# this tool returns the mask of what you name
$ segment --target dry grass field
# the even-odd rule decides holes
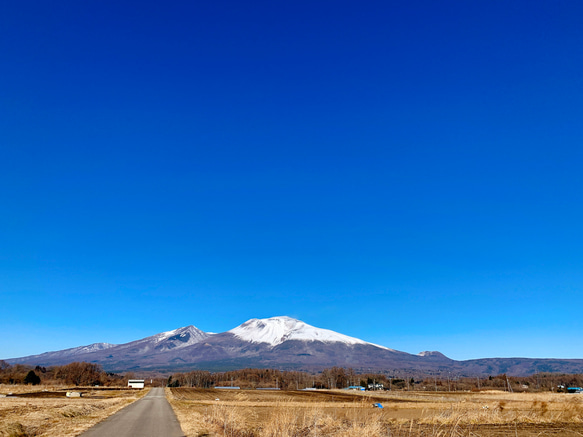
[[[125,389],[103,389],[94,387],[88,388],[77,387],[72,389],[62,386],[48,386],[0,385],[0,437],[58,436],[67,437],[77,435],[146,394],[147,390],[132,391]],[[82,398],[70,398],[66,397],[67,390],[82,392]]]
[[[188,437],[215,436],[244,437],[291,437],[360,436],[364,437],[383,436],[430,436],[435,437],[458,436],[476,437],[513,436],[583,436],[583,396],[553,393],[508,393],[495,391],[475,393],[465,392],[443,393],[437,392],[351,392],[339,390],[321,391],[276,391],[167,388],[167,395],[180,421],[182,428]],[[373,408],[372,403],[381,402],[384,409]]]

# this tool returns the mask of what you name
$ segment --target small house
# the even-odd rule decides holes
[[[134,388],[143,389],[145,385],[145,380],[141,379],[142,380],[135,379],[131,379],[129,380],[128,381],[128,387],[130,388]]]

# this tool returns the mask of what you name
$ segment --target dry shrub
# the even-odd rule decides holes
[[[315,416],[313,410],[307,411],[305,409],[291,408],[283,406],[279,406],[272,409],[270,416],[265,425],[261,427],[258,433],[260,437],[291,437],[302,436],[309,432],[309,427],[314,426]]]
[[[382,412],[378,411],[361,410],[361,415],[354,414],[355,417],[342,416],[331,412],[327,413],[322,411],[315,407],[308,408],[291,406],[284,403],[270,408],[269,416],[261,424],[257,425],[257,417],[250,408],[240,408],[224,404],[218,403],[207,408],[201,422],[205,424],[196,431],[192,431],[191,435],[212,435],[209,430],[213,430],[219,435],[229,437],[324,437],[328,436],[349,437],[355,436],[364,437],[375,437],[386,436],[388,431],[387,425],[382,421]],[[174,405],[180,409],[179,404]]]
[[[211,406],[207,415],[205,415],[204,419],[211,424],[219,428],[222,434],[227,437],[251,437],[254,435],[248,428],[246,417],[247,417],[241,409],[230,406],[220,403]]]
[[[332,436],[345,437],[352,436],[375,437],[387,434],[386,426],[380,420],[380,414],[372,415],[366,414],[358,419],[346,417],[337,417],[329,413],[323,413],[317,409],[294,408],[286,408],[282,407],[273,412],[271,419],[261,430],[258,437],[295,437]]]
[[[24,427],[21,423],[17,423],[13,422],[14,423],[9,423],[0,425],[0,437],[32,437],[37,435],[35,429],[31,427]]]
[[[365,423],[353,422],[349,424],[342,429],[335,433],[329,435],[333,435],[341,437],[350,437],[354,436],[371,437],[378,437],[387,435],[387,428],[381,422],[377,420],[378,421],[367,422]]]
[[[579,423],[583,422],[583,406],[581,402],[580,398],[572,398],[566,405],[562,412],[560,416],[563,421]]]
[[[381,414],[362,414],[359,418],[339,417],[332,413],[325,413],[315,407],[307,408],[288,405],[283,403],[271,408],[269,416],[260,426],[253,426],[256,418],[251,415],[252,411],[245,409],[240,409],[220,404],[213,406],[207,414],[208,420],[219,427],[223,435],[228,436],[263,437],[318,437],[330,436],[347,437],[351,436],[378,437],[387,435],[387,427],[382,423]],[[362,410],[362,413],[368,412],[368,410]]]
[[[60,414],[64,417],[68,418],[72,418],[88,416],[97,410],[105,409],[105,405],[71,405],[58,410]]]
[[[538,413],[541,417],[545,416],[548,412],[548,402],[536,400],[532,402],[531,411]]]

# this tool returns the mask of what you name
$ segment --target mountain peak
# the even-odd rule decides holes
[[[429,357],[433,358],[437,358],[450,359],[439,351],[423,351],[418,354],[418,356],[427,358]]]
[[[164,332],[151,336],[153,340],[158,342],[177,335],[192,334],[196,335],[204,332],[192,325],[187,326],[179,328],[169,331]]]
[[[146,350],[152,347],[158,350],[162,350],[178,348],[182,348],[196,343],[208,337],[210,335],[192,325],[188,326],[154,335],[129,344],[139,344]]]
[[[327,329],[317,328],[299,320],[286,316],[280,316],[263,319],[251,319],[228,332],[242,340],[257,343],[267,343],[272,346],[276,346],[286,341],[291,340],[317,341],[326,342],[339,342],[351,345],[360,344],[371,344],[362,340],[344,335]]]

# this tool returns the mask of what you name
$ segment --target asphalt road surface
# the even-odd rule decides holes
[[[170,405],[166,399],[164,389],[162,388],[152,388],[148,394],[143,398],[124,408],[104,421],[96,425],[81,435],[81,437],[182,437],[185,436],[181,429],[178,421]]]

